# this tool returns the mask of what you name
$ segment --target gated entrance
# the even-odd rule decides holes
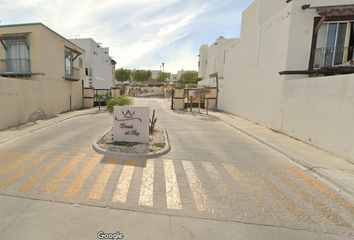
[[[111,97],[112,96],[111,89],[94,89],[94,106],[104,106],[108,105],[106,103]]]
[[[190,108],[191,103],[192,105],[192,107],[199,107],[199,102],[198,95],[196,91],[198,90],[196,89],[184,89],[184,97],[185,101],[184,108]],[[200,107],[203,108],[204,108],[204,103],[205,97],[206,96],[202,95],[200,101]]]
[[[217,89],[213,87],[208,87],[206,88],[183,89],[173,89],[171,109],[184,109],[188,108],[192,105],[193,108],[199,107],[199,100],[200,102],[200,107],[203,108],[216,109],[217,103]]]

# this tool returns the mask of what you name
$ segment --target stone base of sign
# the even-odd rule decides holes
[[[120,143],[118,144],[115,143],[113,137],[113,129],[111,129],[107,132],[99,139],[92,144],[91,146],[93,150],[101,154],[112,156],[118,156],[141,157],[145,157],[149,158],[154,157],[158,157],[167,154],[171,149],[170,145],[167,131],[159,126],[155,126],[155,130],[153,134],[149,136],[149,143],[137,143],[135,144],[118,142]]]

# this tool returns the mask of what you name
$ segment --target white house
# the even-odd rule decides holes
[[[171,74],[171,81],[172,83],[177,81],[179,78],[178,74]]]
[[[225,50],[227,46],[238,40],[235,38],[227,39],[222,36],[220,36],[214,43],[209,46],[206,44],[201,46],[199,52],[199,60],[198,67],[199,65],[198,77],[203,79],[197,84],[213,87],[218,87],[219,91],[218,108],[222,108],[223,103],[222,99],[223,91],[224,69],[225,61]]]
[[[100,43],[95,42],[92,38],[79,38],[77,39],[69,39],[74,43],[81,47],[81,48],[85,49],[86,53],[85,57],[86,65],[86,74],[85,87],[92,87],[96,89],[109,89],[115,85],[115,80],[112,69],[116,62],[112,62],[112,59],[109,55],[109,47],[102,48]]]
[[[154,80],[158,77],[160,72],[162,71],[158,70],[151,70],[152,74],[151,78]]]
[[[219,95],[219,101],[224,103],[218,107],[223,110],[253,121],[296,138],[354,162],[354,127],[353,123],[354,115],[354,53],[354,5],[353,0],[255,0],[242,14],[241,37],[227,46],[225,50],[225,60],[218,59],[216,65],[224,62],[223,94]],[[206,73],[203,77],[211,76],[208,68],[201,63],[200,74]],[[202,45],[201,50],[201,56],[205,58],[206,47]]]

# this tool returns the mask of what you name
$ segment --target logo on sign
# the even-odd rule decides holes
[[[134,113],[135,115],[135,111],[132,113],[130,113],[129,109],[125,114],[122,110],[122,113],[125,119],[117,119],[117,117],[115,117],[115,120],[118,121],[125,121],[136,120],[140,120],[138,121],[142,122],[141,118],[133,118]]]

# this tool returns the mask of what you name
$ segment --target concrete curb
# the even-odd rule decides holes
[[[102,136],[100,137],[91,144],[90,148],[94,151],[100,154],[107,156],[115,157],[136,158],[147,158],[145,159],[157,158],[167,154],[171,151],[171,145],[170,143],[168,131],[164,128],[163,128],[165,140],[166,145],[164,149],[159,151],[155,153],[136,153],[138,154],[130,153],[121,153],[113,151],[105,150],[101,148],[97,145],[97,143],[102,137]],[[105,132],[103,136],[107,133],[111,128]]]
[[[108,112],[106,110],[104,111],[97,111],[86,113],[82,113],[75,115],[69,116],[51,123],[40,126],[32,130],[26,130],[25,132],[15,136],[3,139],[0,140],[0,145],[2,145],[4,144],[15,140],[28,135],[34,133],[52,126],[58,124],[76,117],[94,114],[104,113]]]
[[[353,194],[352,190],[347,187],[344,185],[339,183],[331,178],[326,174],[322,173],[320,170],[316,169],[317,167],[306,162],[300,157],[292,154],[278,147],[259,138],[254,135],[251,134],[242,129],[235,126],[229,123],[224,120],[221,119],[219,120],[230,126],[236,130],[246,135],[251,138],[268,147],[287,158],[288,159],[293,162],[303,167],[308,171],[327,181],[331,184],[335,186],[339,189],[344,192],[349,196]]]

